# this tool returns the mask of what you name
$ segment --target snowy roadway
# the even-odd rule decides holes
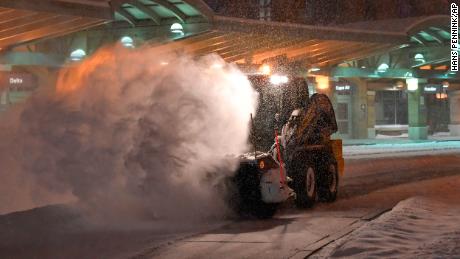
[[[409,156],[425,154],[432,154],[449,153],[456,150],[460,150],[460,140],[438,141],[435,140],[431,141],[416,142],[402,143],[379,143],[364,145],[350,145],[344,146],[344,158],[360,158],[384,157],[405,156]]]
[[[449,257],[460,254],[460,174],[460,150],[451,149],[440,154],[427,154],[423,152],[416,156],[384,156],[380,158],[357,156],[347,160],[345,176],[342,180],[339,200],[331,204],[318,204],[314,209],[301,211],[294,209],[288,205],[273,219],[261,221],[250,220],[209,222],[205,224],[183,222],[172,225],[165,222],[113,227],[88,225],[73,211],[64,206],[53,206],[0,216],[0,258],[211,258],[272,258],[337,257],[366,258],[370,256],[393,257],[432,257],[434,252],[439,257]]]

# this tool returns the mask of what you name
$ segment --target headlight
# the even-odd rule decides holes
[[[262,159],[260,162],[259,160],[259,167],[260,169],[264,169],[265,167],[265,163]]]
[[[258,160],[257,164],[259,169],[262,170],[266,171],[272,169],[277,168],[279,167],[277,163],[269,156],[268,156],[258,159]]]

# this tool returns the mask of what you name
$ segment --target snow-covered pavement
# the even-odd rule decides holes
[[[307,257],[322,258],[329,258],[333,256],[352,258],[368,258],[372,256],[387,258],[406,258],[409,254],[414,258],[425,257],[448,258],[458,252],[459,208],[455,199],[460,197],[460,175],[451,176],[398,185],[378,190],[365,195],[358,195],[343,199],[331,204],[320,204],[312,210],[300,211],[287,208],[274,219],[265,221],[246,221],[236,222],[219,229],[175,242],[169,246],[149,254],[142,254],[141,258],[303,258]],[[444,246],[450,250],[447,251],[437,251]],[[369,188],[363,185],[363,189]]]
[[[405,156],[424,155],[449,153],[456,152],[460,152],[460,140],[452,140],[450,141],[429,141],[423,142],[401,143],[380,143],[365,145],[345,145],[343,149],[345,159],[362,158],[384,157]]]
[[[329,251],[318,255],[317,257],[325,257],[338,258],[342,257],[355,258],[448,258],[454,258],[460,255],[460,207],[457,200],[443,201],[425,197],[415,197],[404,200],[399,203],[390,211],[384,214],[380,217],[361,226],[348,236],[341,239],[332,244],[334,248]]]
[[[409,255],[430,257],[433,253],[448,257],[449,253],[438,252],[437,248],[446,247],[453,253],[457,253],[460,208],[452,207],[460,196],[460,152],[440,155],[421,155],[413,157],[391,157],[348,159],[346,163],[346,172],[340,183],[339,200],[330,204],[319,203],[312,210],[298,210],[287,204],[274,219],[261,221],[249,220],[208,220],[204,222],[169,222],[153,220],[144,224],[128,224],[119,226],[90,224],[75,211],[64,205],[44,207],[0,216],[0,258],[303,258],[307,256],[326,258],[333,256],[368,257],[378,246],[383,257],[397,257]],[[428,228],[424,226],[431,223],[438,228]]]
[[[355,204],[368,205],[379,203],[383,206],[398,203],[391,210],[372,221],[364,223],[348,235],[338,239],[324,247],[313,256],[313,258],[457,258],[460,253],[460,205],[459,201],[460,195],[460,176],[455,176],[446,177],[395,186],[379,190],[367,195],[344,200],[340,206],[347,207]]]

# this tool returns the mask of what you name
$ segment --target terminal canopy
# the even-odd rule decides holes
[[[151,44],[156,48],[168,43],[167,50],[181,51],[198,56],[215,53],[228,62],[244,64],[261,64],[276,59],[283,59],[287,62],[307,64],[313,68],[332,67],[348,60],[357,60],[380,53],[415,45],[423,47],[446,44],[450,38],[449,17],[440,15],[436,16],[377,21],[369,21],[345,25],[329,26],[320,26],[252,20],[218,16],[201,0],[15,0],[0,0],[0,49],[8,49],[16,46],[87,29],[105,24],[117,29],[120,24],[125,24],[124,28],[136,30],[140,29],[155,32]],[[181,25],[183,31],[174,29],[181,34],[171,35],[173,24]]]
[[[180,1],[162,0],[33,0],[0,0],[0,50],[35,41],[64,35],[108,23],[120,21],[126,21],[134,27],[139,26],[171,24],[175,22],[185,23],[210,21],[213,14],[211,9],[201,0],[184,0]]]

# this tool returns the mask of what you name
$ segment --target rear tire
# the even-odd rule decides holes
[[[296,200],[295,200],[297,207],[302,208],[309,208],[313,206],[316,200],[316,173],[315,169],[311,166],[305,166],[295,177],[294,188],[296,195]]]
[[[337,198],[339,180],[337,163],[329,163],[325,169],[324,170],[318,185],[318,192],[319,198],[321,201],[328,202],[334,202]]]

